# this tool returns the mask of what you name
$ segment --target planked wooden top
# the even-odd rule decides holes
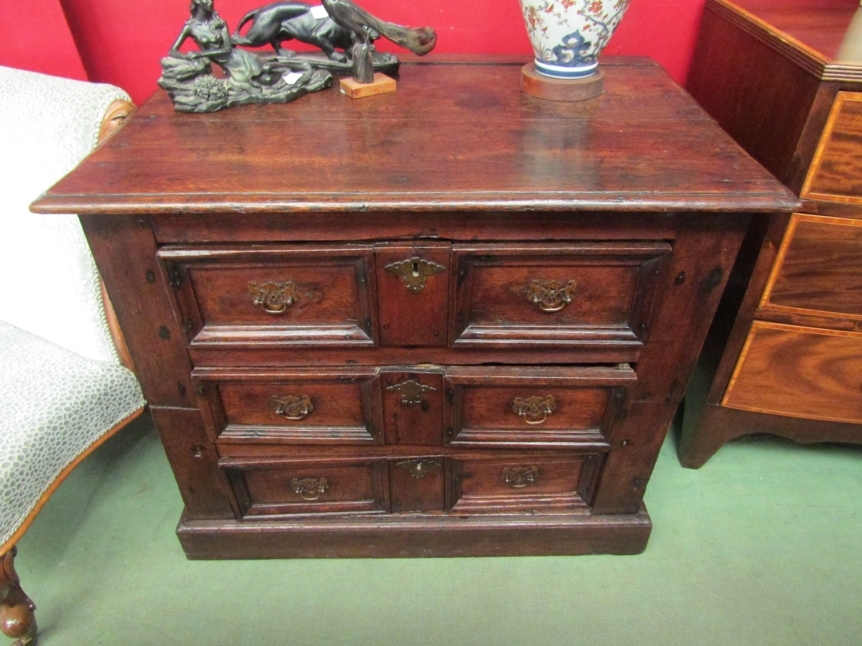
[[[288,105],[247,106],[202,116],[176,113],[164,92],[158,91],[117,134],[32,205],[35,212],[127,214],[167,213],[406,210],[488,211],[515,210],[714,211],[762,212],[789,211],[798,205],[797,199],[737,146],[658,65],[644,59],[622,59],[605,63],[605,95],[583,103],[558,103],[537,99],[519,91],[520,64],[402,64],[398,92],[354,101],[332,89],[306,96]]]

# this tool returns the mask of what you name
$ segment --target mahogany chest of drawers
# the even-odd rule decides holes
[[[718,319],[728,325],[717,325],[711,336],[712,354],[720,358],[705,402],[686,397],[686,414],[679,456],[685,466],[699,467],[725,442],[748,433],[771,433],[802,442],[862,442],[862,88],[862,10],[856,0],[825,0],[797,3],[765,2],[761,0],[708,0],[689,84],[692,94],[746,150],[802,198],[804,206],[794,214],[777,216],[752,229],[739,262]]]
[[[519,92],[520,64],[404,64],[397,93],[353,101],[331,90],[282,106],[256,106],[207,115],[178,115],[159,92],[109,141],[36,203],[35,210],[79,214],[116,309],[186,506],[177,534],[190,558],[631,553],[644,550],[651,526],[642,498],[662,440],[679,402],[751,214],[788,211],[797,201],[744,153],[654,63],[638,59],[608,62],[603,97],[579,104],[545,102]]]

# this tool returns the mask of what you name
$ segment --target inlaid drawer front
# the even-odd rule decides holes
[[[661,242],[625,243],[615,242],[529,245],[457,245],[453,247],[453,281],[454,307],[451,315],[451,338],[455,347],[483,347],[544,344],[553,347],[601,342],[639,345],[643,342],[658,275],[671,252],[671,246]]]
[[[446,441],[451,445],[500,446],[523,446],[527,447],[572,445],[606,447],[606,430],[625,405],[627,388],[637,379],[634,371],[627,365],[609,368],[599,367],[566,368],[454,367],[446,371],[446,386],[449,403],[444,424]]]
[[[226,458],[220,464],[233,490],[238,516],[242,519],[259,518],[301,514],[335,514],[342,513],[363,514],[385,513],[389,510],[387,464],[385,459],[351,458],[324,460],[246,460]]]
[[[801,193],[802,198],[851,203],[862,203],[862,93],[846,92],[839,92],[836,98]]]
[[[241,371],[227,371],[197,368],[193,374],[202,410],[212,435],[220,442],[298,443],[305,444],[383,443],[380,388],[376,368],[344,368]]]
[[[309,247],[301,246],[261,246],[234,249],[230,248],[165,247],[158,251],[172,284],[179,313],[194,344],[293,345],[305,347],[341,345],[354,346],[374,345],[376,339],[372,248],[360,246]]]
[[[722,402],[723,406],[752,411],[820,420],[862,423],[862,334],[774,324],[755,321],[753,325]]]
[[[539,512],[543,513],[564,512],[588,508],[601,463],[601,456],[597,454],[559,456],[535,456],[525,455],[508,457],[476,456],[454,457],[450,460],[450,479],[449,483],[450,509],[451,513],[471,513]]]
[[[780,312],[838,316],[862,320],[862,221],[819,216],[794,214],[788,227],[760,304],[761,312]]]

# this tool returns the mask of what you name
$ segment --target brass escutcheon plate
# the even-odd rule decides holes
[[[409,291],[416,293],[420,292],[425,287],[428,277],[439,273],[445,271],[445,267],[436,263],[415,256],[399,262],[389,264],[385,266],[385,270],[401,278]]]
[[[413,479],[423,479],[431,472],[442,469],[442,464],[434,460],[424,459],[415,459],[396,463],[396,466],[408,472]]]
[[[403,382],[387,387],[387,391],[401,393],[401,404],[405,406],[414,406],[422,404],[422,395],[427,392],[435,391],[436,389],[430,386],[424,385],[412,380],[408,380]]]

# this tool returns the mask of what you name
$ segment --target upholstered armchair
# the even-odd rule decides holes
[[[13,564],[17,543],[53,491],[85,456],[144,410],[145,402],[117,327],[108,323],[114,318],[77,217],[31,214],[27,205],[71,169],[128,116],[133,108],[126,93],[112,86],[82,82],[0,67],[0,169],[0,234],[0,629],[19,644],[35,644],[34,604],[24,592]]]

